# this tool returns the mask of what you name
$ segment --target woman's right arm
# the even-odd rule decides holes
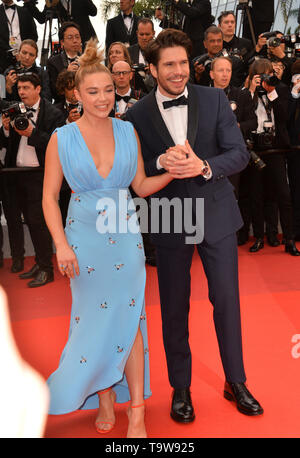
[[[74,278],[74,269],[77,275],[79,275],[79,269],[76,257],[72,249],[69,245],[65,236],[59,204],[58,205],[60,191],[63,178],[63,172],[59,158],[57,140],[57,134],[53,134],[50,140],[46,151],[43,196],[43,208],[45,220],[54,242],[56,249],[56,255],[59,269],[62,274]]]

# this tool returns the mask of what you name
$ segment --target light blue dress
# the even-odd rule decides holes
[[[115,146],[115,154],[113,167],[107,178],[101,177],[97,170],[92,157],[76,123],[72,123],[56,130],[57,134],[59,155],[65,177],[73,191],[70,201],[65,234],[76,255],[79,263],[80,275],[71,280],[72,308],[68,340],[61,356],[58,369],[50,376],[47,382],[50,390],[50,414],[64,414],[80,409],[96,409],[99,404],[97,392],[112,386],[116,393],[118,402],[127,402],[130,397],[124,369],[139,327],[143,337],[145,357],[144,392],[145,399],[151,395],[149,380],[149,361],[146,318],[144,303],[145,279],[145,258],[142,238],[138,228],[136,213],[128,187],[135,176],[137,165],[137,143],[132,124],[112,118]]]

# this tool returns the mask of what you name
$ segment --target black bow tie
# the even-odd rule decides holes
[[[11,6],[4,5],[6,10],[11,8],[11,9],[15,10],[16,6],[17,5],[9,5]]]
[[[175,106],[186,105],[188,104],[187,98],[183,95],[182,96],[176,99],[173,99],[169,101],[164,101],[163,104],[163,108],[165,109],[170,108]]]
[[[32,107],[27,107],[26,105],[26,109],[27,111],[36,112],[37,110],[36,109]]]
[[[128,103],[131,97],[129,96],[122,96],[118,94],[116,94],[116,99],[117,101],[124,100],[125,103]]]
[[[128,18],[132,18],[132,13],[126,14],[123,13],[123,17],[124,19],[128,17]]]

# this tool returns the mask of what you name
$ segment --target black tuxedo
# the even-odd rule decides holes
[[[249,9],[251,15],[254,32],[256,40],[261,33],[266,32],[270,30],[274,19],[274,0],[264,0],[263,2],[260,0],[252,0],[252,8]],[[249,24],[247,15],[246,14],[243,26],[243,35],[245,38],[252,39]]]
[[[214,308],[214,319],[222,361],[227,380],[238,382],[245,381],[242,353],[237,276],[237,252],[235,231],[242,225],[242,221],[231,184],[226,177],[243,169],[248,164],[249,156],[230,106],[223,91],[217,89],[188,85],[188,116],[187,137],[194,152],[203,159],[207,159],[212,171],[212,178],[207,181],[201,176],[185,180],[176,179],[155,195],[158,199],[166,198],[171,202],[173,198],[179,199],[184,209],[188,198],[193,206],[193,214],[196,219],[195,209],[199,198],[204,198],[204,241],[196,245],[204,267],[209,286],[209,296]],[[173,387],[180,389],[189,387],[191,382],[191,354],[188,341],[188,323],[190,288],[190,270],[194,248],[194,244],[186,241],[187,231],[185,227],[177,234],[174,229],[178,221],[174,213],[170,212],[170,233],[165,233],[159,223],[157,233],[152,235],[152,241],[156,246],[158,274],[163,322],[163,332],[170,382]],[[149,176],[165,172],[157,170],[157,158],[167,150],[174,143],[160,113],[156,100],[154,90],[128,110],[127,119],[132,122],[140,138],[146,173]],[[187,214],[191,215],[191,206]],[[151,204],[153,210],[153,200]]]
[[[189,36],[193,44],[192,58],[198,56],[204,52],[204,47],[203,42],[205,30],[212,24],[213,18],[211,15],[211,4],[210,0],[193,0],[186,2],[182,0],[179,0],[178,3],[174,3],[174,7],[180,11],[184,16],[184,17],[180,25],[176,24],[169,24],[169,18],[165,18],[160,25],[163,28],[171,27],[180,28]]]
[[[14,63],[13,55],[8,50],[10,49],[9,42],[9,30],[7,18],[5,11],[4,5],[1,3],[0,10],[0,68],[1,74],[7,68]],[[20,34],[20,38],[23,42],[24,39],[31,39],[37,42],[38,38],[37,30],[35,23],[33,19],[25,7],[16,6],[16,10],[19,18]]]
[[[92,37],[96,37],[95,31],[89,18],[89,16],[97,16],[97,8],[94,4],[92,0],[71,0],[71,15],[68,15],[67,11],[59,1],[58,5],[56,7],[57,16],[59,17],[61,22],[72,21],[76,23],[80,27],[80,31],[83,45]],[[49,9],[46,5],[41,13],[36,6],[35,6],[30,2],[25,4],[35,19],[41,24],[45,22],[46,14]]]
[[[280,219],[284,237],[288,240],[293,239],[293,221],[291,197],[286,172],[286,158],[284,154],[264,154],[263,151],[258,150],[258,154],[261,155],[267,166],[261,171],[257,171],[256,167],[252,167],[251,195],[252,203],[252,221],[254,236],[258,238],[264,238],[264,203],[277,202],[280,215]],[[288,87],[281,83],[276,89],[279,97],[270,103],[273,109],[275,124],[275,147],[280,149],[289,148],[290,142],[287,128],[289,91]],[[276,226],[275,221],[277,218],[271,215],[265,217],[270,226]]]
[[[124,43],[129,43],[129,45],[133,45],[133,44],[137,43],[137,26],[139,18],[133,14],[133,24],[129,34],[125,25],[121,12],[119,15],[107,21],[106,32],[106,40],[105,44],[107,53],[110,46],[113,42],[118,41]]]
[[[30,171],[22,171],[6,173],[3,200],[3,207],[8,226],[8,230],[11,252],[13,259],[22,259],[24,255],[24,235],[21,217],[21,213],[24,215],[25,221],[28,226],[35,252],[36,258],[36,262],[43,271],[52,271],[52,240],[44,220],[42,208],[43,170],[45,159],[45,153],[51,135],[55,128],[62,126],[64,123],[63,115],[47,100],[41,99],[36,125],[31,135],[28,139],[28,145],[34,146],[41,169]],[[5,167],[10,168],[16,167],[16,162],[18,150],[21,138],[11,126],[9,137],[5,137],[2,127],[0,133],[1,143],[3,143],[7,150],[5,160]]]
[[[57,94],[56,88],[56,84],[57,78],[60,72],[68,68],[69,62],[67,56],[64,50],[61,53],[53,55],[48,59],[47,64],[47,69],[49,77],[51,93],[55,103],[62,101],[64,97]]]

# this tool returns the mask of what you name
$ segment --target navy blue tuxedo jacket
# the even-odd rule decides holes
[[[161,199],[165,197],[171,200],[175,197],[192,199],[195,209],[195,198],[204,198],[204,239],[209,243],[214,243],[238,230],[243,224],[232,186],[227,177],[240,171],[246,167],[249,161],[249,155],[235,117],[223,90],[193,85],[188,84],[188,130],[187,137],[192,148],[196,155],[208,161],[212,171],[212,178],[206,181],[201,175],[190,179],[175,179],[154,196]],[[146,174],[150,176],[165,172],[157,170],[156,163],[158,156],[164,153],[174,143],[160,113],[154,90],[127,111],[126,119],[133,124],[140,138]],[[152,235],[153,243],[164,246],[175,246],[179,243],[185,243],[186,232],[178,233],[173,233],[171,228],[171,234],[160,232]],[[174,220],[171,224],[172,229],[174,225]]]

